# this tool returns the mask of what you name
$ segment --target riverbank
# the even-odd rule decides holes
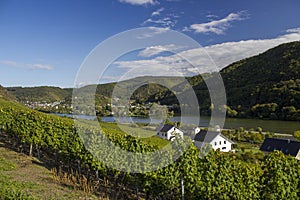
[[[296,121],[269,120],[256,119],[234,118],[226,118],[223,128],[228,129],[236,129],[242,127],[246,130],[257,129],[258,127],[262,129],[262,131],[267,132],[279,133],[284,134],[291,134],[295,131],[300,129],[300,123]],[[141,117],[123,117],[119,118],[120,122],[125,123],[130,123],[135,122],[133,123],[148,124],[158,124],[162,123],[162,119],[157,119]],[[170,118],[170,122],[177,122],[184,121],[185,124],[194,124],[195,118],[197,117],[190,116],[186,116],[181,119],[181,116],[175,116]],[[204,127],[208,127],[210,123],[210,117],[200,116],[200,121],[198,126]],[[75,115],[75,119],[76,118],[91,120],[96,120],[96,116],[84,115]],[[115,118],[112,116],[100,117],[102,122],[115,122]],[[70,114],[57,114],[55,115],[70,117],[74,117],[74,115]]]

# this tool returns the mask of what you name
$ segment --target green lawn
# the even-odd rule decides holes
[[[130,135],[146,143],[147,144],[161,148],[168,144],[170,142],[155,135],[158,133],[155,131],[155,127],[151,127],[135,126],[128,124],[122,124],[112,123],[102,122],[87,120],[80,120],[80,123],[83,123],[89,126],[96,128],[101,128],[104,132],[107,131],[116,132],[124,134]]]

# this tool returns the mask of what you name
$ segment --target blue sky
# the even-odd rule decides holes
[[[185,34],[197,41],[213,59],[219,69],[233,62],[262,52],[281,43],[300,40],[300,0],[266,0],[262,1],[218,0],[203,1],[197,0],[110,0],[54,0],[48,1],[28,0],[24,1],[12,0],[0,0],[0,84],[4,86],[30,86],[47,85],[65,87],[73,87],[77,72],[81,64],[92,49],[107,38],[124,31],[135,28],[146,27],[154,27],[163,30],[175,30]],[[142,65],[146,68],[155,65],[162,67],[176,63],[176,59],[172,57],[172,62],[169,54],[164,52],[181,48],[173,44],[151,47],[122,57],[111,67],[100,82],[117,81],[128,70]],[[198,58],[202,54],[196,49],[183,49],[181,54],[200,62],[206,62]],[[183,75],[195,75],[190,72]],[[204,73],[206,68],[202,67]]]

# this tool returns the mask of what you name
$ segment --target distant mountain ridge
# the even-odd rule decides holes
[[[248,117],[289,120],[300,120],[300,41],[280,45],[260,54],[231,64],[220,71],[220,73],[223,79],[226,91],[228,108],[227,115],[233,117]],[[156,84],[151,83],[141,87],[134,92],[131,99],[137,103],[154,102],[159,102],[166,105],[179,104],[174,93],[167,88]],[[8,88],[8,90],[17,97],[17,99],[23,101],[30,98],[53,100],[59,100],[66,99],[71,102],[72,89],[66,89],[47,87],[36,87],[31,89],[25,88]],[[209,115],[211,107],[211,104],[207,87],[203,79],[209,79],[211,74],[203,74],[192,77],[186,77],[187,81],[192,85],[198,99],[202,114]],[[100,103],[98,109],[106,109],[105,107],[110,101],[113,89],[116,83],[109,83],[107,84],[98,85],[96,95],[96,102]],[[139,77],[117,83],[125,88],[130,88],[132,84],[146,78],[146,77]],[[163,79],[170,84],[175,81],[176,77],[147,77],[147,79],[151,80]],[[186,82],[173,85],[173,88],[180,88],[183,92],[177,95],[185,95]]]

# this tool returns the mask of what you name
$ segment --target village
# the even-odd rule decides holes
[[[222,152],[235,152],[236,143],[224,135],[222,133],[222,129],[218,126],[212,129],[208,129],[203,127],[198,127],[194,128],[194,134],[191,134],[190,136],[195,146],[200,149],[206,147],[207,145],[214,150],[218,150]],[[281,134],[277,133],[276,136],[282,136],[284,137],[265,138],[259,149],[260,151],[265,152],[272,152],[275,150],[281,151],[283,153],[291,156],[300,161],[300,142],[296,140],[293,136],[286,134]],[[174,125],[166,124],[158,128],[157,136],[166,140],[174,140],[176,135],[182,137],[184,136],[184,132]]]

